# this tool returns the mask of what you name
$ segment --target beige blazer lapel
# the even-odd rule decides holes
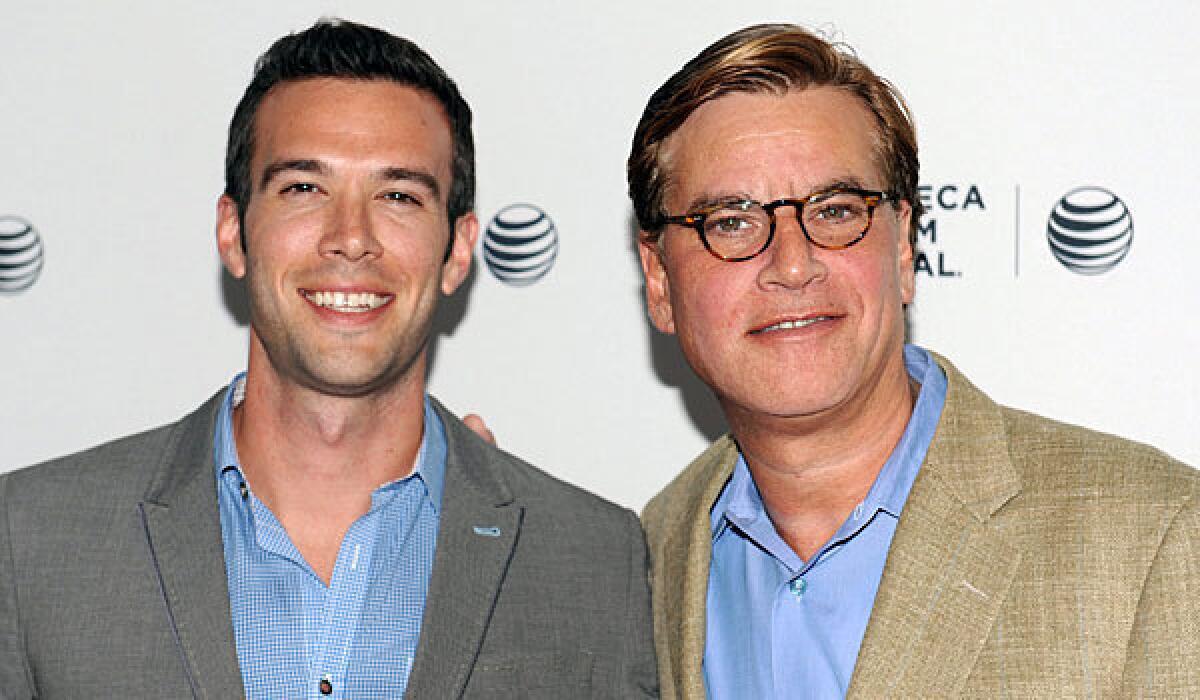
[[[905,697],[938,697],[958,695],[991,631],[1020,562],[1021,553],[990,520],[992,514],[1019,492],[1020,484],[1008,452],[1008,445],[999,407],[968,382],[947,360],[937,357],[948,377],[948,391],[942,417],[925,461],[905,505],[891,548],[848,692],[848,698]]]
[[[664,508],[660,514],[651,514],[657,504],[649,505],[645,519],[653,564],[652,583],[656,648],[660,669],[661,694],[664,699],[703,700],[706,696],[702,669],[706,631],[706,604],[708,576],[712,550],[710,516],[711,509],[731,475],[737,459],[737,449],[734,441],[727,436],[720,439],[689,466],[680,478],[694,483],[696,487],[682,489],[683,498],[658,501]],[[656,531],[661,531],[665,536],[656,538]]]

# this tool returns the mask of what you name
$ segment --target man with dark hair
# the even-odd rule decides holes
[[[689,364],[717,396],[731,429],[648,504],[643,517],[651,550],[656,640],[664,698],[1200,697],[1200,561],[1193,550],[1200,531],[1199,481],[1191,469],[1148,447],[998,406],[943,358],[904,342],[904,312],[914,295],[913,234],[920,212],[916,137],[901,95],[854,56],[795,25],[762,25],[735,32],[702,51],[652,95],[636,131],[628,167],[649,316],[659,330],[676,335]]]
[[[248,369],[195,412],[176,423],[0,478],[0,695],[6,698],[345,698],[642,697],[656,694],[644,542],[634,514],[569,486],[484,443],[425,392],[426,348],[439,295],[454,293],[468,272],[479,227],[473,210],[474,170],[469,109],[452,81],[414,44],[371,27],[324,20],[308,30],[279,40],[263,56],[230,125],[226,191],[218,202],[217,245],[226,269],[246,284],[251,318]]]

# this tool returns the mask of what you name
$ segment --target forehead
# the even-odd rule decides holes
[[[254,121],[255,147],[251,166],[257,173],[268,161],[297,158],[338,159],[382,165],[422,166],[448,178],[452,153],[452,137],[447,117],[439,102],[427,92],[388,80],[363,80],[332,78],[314,78],[282,83],[272,88],[261,102]]]
[[[765,93],[732,93],[702,105],[664,143],[663,160],[670,178],[666,198],[668,205],[685,203],[694,197],[740,195],[763,199],[803,195],[836,181],[848,181],[874,188],[883,186],[875,156],[878,131],[873,116],[858,98],[839,88],[818,87],[779,94]]]

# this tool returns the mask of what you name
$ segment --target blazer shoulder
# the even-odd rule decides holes
[[[1152,446],[1110,434],[1050,419],[1017,409],[1002,407],[1001,411],[1008,434],[1010,456],[1021,473],[1023,482],[1034,487],[1068,489],[1093,495],[1163,505],[1180,504],[1195,497],[1200,485],[1200,472]]]
[[[656,541],[667,531],[681,527],[687,527],[690,521],[702,514],[706,516],[730,476],[737,458],[737,446],[731,436],[727,434],[718,439],[687,466],[647,503],[642,513],[642,522],[649,540]]]
[[[135,500],[140,499],[157,477],[163,459],[172,452],[183,433],[203,423],[210,432],[217,399],[224,393],[220,391],[198,409],[177,421],[119,438],[70,454],[0,475],[4,482],[9,501],[3,507],[12,508],[15,504],[63,503],[69,506],[75,496],[94,502],[104,494],[115,492]]]
[[[177,424],[169,424],[117,439],[74,453],[0,475],[7,482],[6,487],[13,502],[36,498],[41,493],[56,501],[71,493],[93,494],[102,493],[114,487],[124,490],[134,488],[139,497],[150,480],[150,468],[155,461],[147,458],[162,453],[170,442]]]
[[[631,513],[628,509],[586,489],[563,480],[511,453],[486,444],[481,447],[493,466],[503,474],[517,501],[526,503],[533,502],[567,510],[587,509],[623,517]]]
[[[484,441],[464,424],[457,416],[435,400],[434,404],[445,430],[447,442],[447,469],[452,463],[466,473],[466,483],[496,498],[511,499],[524,505],[534,505],[549,510],[575,513],[586,512],[627,519],[633,515],[629,510],[581,487],[567,482],[517,456]]]

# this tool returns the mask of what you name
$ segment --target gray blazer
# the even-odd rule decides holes
[[[212,456],[214,422],[222,391],[182,421],[41,465],[0,476],[0,698],[232,698],[244,696],[232,630]],[[407,692],[409,698],[630,698],[657,696],[644,540],[634,514],[555,479],[482,441],[439,404],[448,444],[445,486],[436,554],[418,649]],[[476,534],[475,526],[500,528],[499,537]]]

